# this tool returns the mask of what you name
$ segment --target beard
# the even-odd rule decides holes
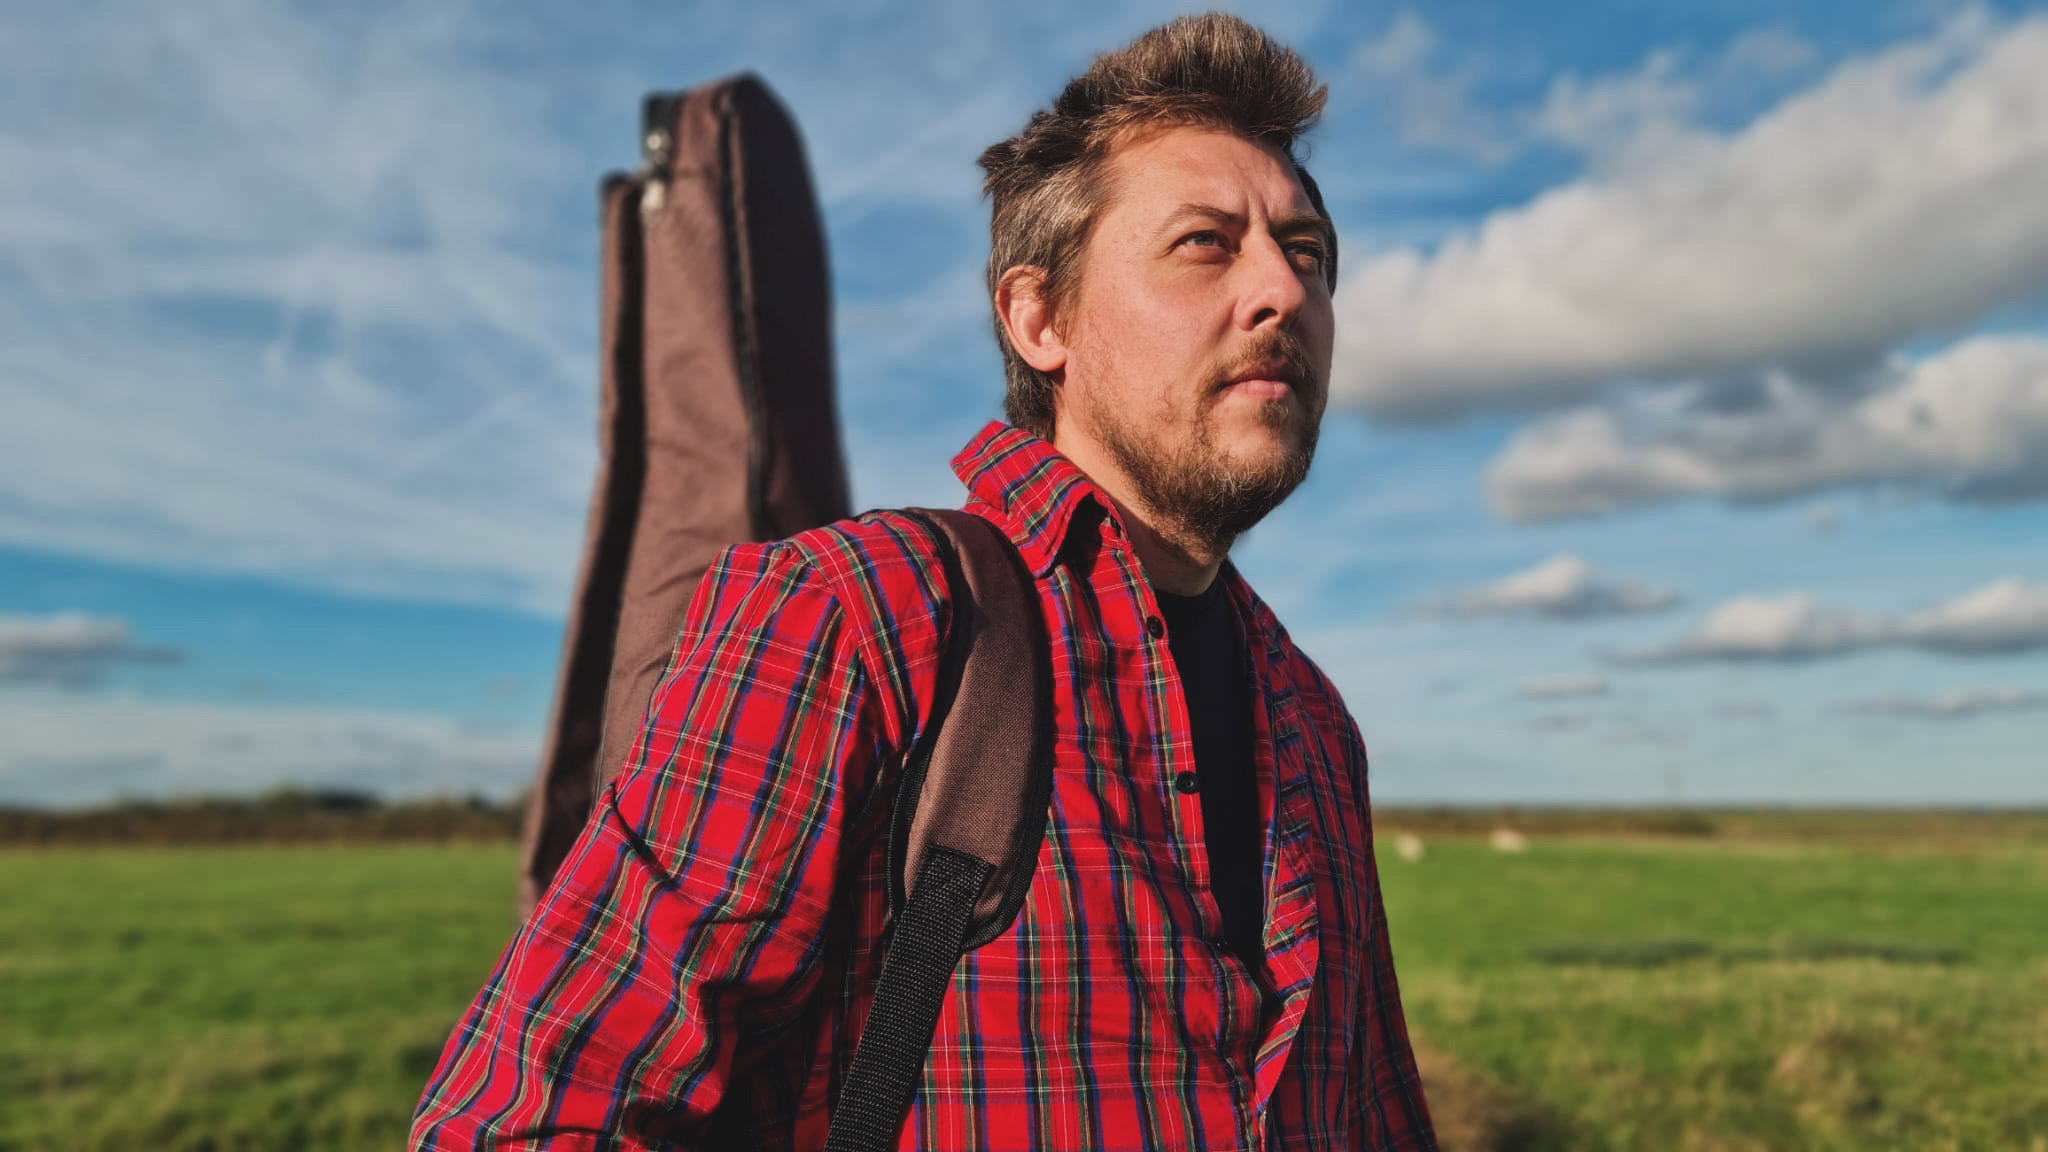
[[[1325,386],[1315,375],[1304,347],[1290,331],[1268,331],[1255,339],[1236,360],[1207,375],[1199,394],[1197,415],[1191,433],[1170,445],[1143,443],[1130,423],[1118,414],[1104,413],[1097,432],[1108,454],[1125,473],[1162,534],[1196,554],[1223,555],[1235,540],[1283,502],[1308,475],[1317,443]],[[1275,359],[1284,365],[1283,378],[1306,407],[1306,427],[1284,451],[1251,461],[1228,460],[1216,445],[1214,413],[1223,389],[1241,372]],[[1286,400],[1269,400],[1260,405],[1255,416],[1275,432],[1284,432],[1294,411]]]

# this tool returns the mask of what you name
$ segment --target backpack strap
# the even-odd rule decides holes
[[[1051,803],[1052,686],[1048,645],[1035,585],[1014,546],[995,525],[964,510],[904,510],[931,531],[955,606],[930,721],[904,766],[889,825],[889,902],[894,924],[877,991],[831,1120],[825,1152],[878,1152],[896,1146],[959,957],[1001,935],[1016,919],[1030,886]]]

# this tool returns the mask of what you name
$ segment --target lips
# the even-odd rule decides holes
[[[1236,394],[1252,399],[1279,400],[1304,392],[1303,381],[1304,374],[1285,360],[1276,359],[1263,361],[1243,368],[1232,374],[1220,385],[1219,390]]]
[[[1281,400],[1297,397],[1311,406],[1318,403],[1316,386],[1305,348],[1293,333],[1284,330],[1262,332],[1240,350],[1240,356],[1214,379],[1213,395],[1233,394],[1262,401]]]
[[[1231,377],[1225,386],[1262,383],[1278,383],[1293,386],[1299,375],[1292,366],[1283,361],[1274,360],[1261,363],[1242,370]]]
[[[1298,390],[1290,381],[1276,376],[1256,376],[1233,380],[1225,386],[1226,391],[1254,399],[1269,400],[1285,399]]]

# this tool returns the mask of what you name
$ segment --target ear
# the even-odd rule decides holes
[[[1028,265],[1017,265],[1007,270],[997,285],[994,304],[1009,340],[1022,359],[1034,369],[1049,374],[1057,373],[1067,363],[1068,351],[1053,323],[1051,311],[1042,291],[1045,279],[1045,269]]]

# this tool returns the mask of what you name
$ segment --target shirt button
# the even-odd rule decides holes
[[[1195,794],[1198,789],[1198,778],[1194,772],[1182,771],[1176,777],[1174,783],[1176,790],[1183,794]]]
[[[1154,639],[1160,639],[1165,634],[1165,627],[1162,620],[1156,616],[1147,616],[1145,627],[1148,635]]]

